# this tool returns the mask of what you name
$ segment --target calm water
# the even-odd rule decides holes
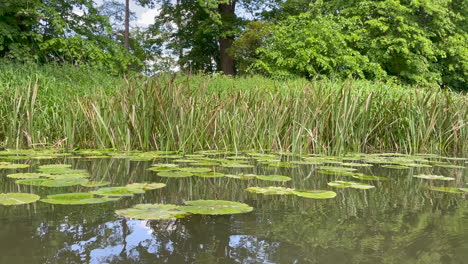
[[[431,168],[386,169],[377,164],[372,167],[358,168],[359,173],[390,177],[391,181],[364,181],[377,187],[369,190],[340,189],[327,186],[327,182],[334,180],[357,180],[344,176],[319,174],[314,165],[301,165],[297,168],[266,168],[262,164],[253,168],[235,169],[217,168],[217,172],[269,174],[279,174],[292,177],[292,181],[285,183],[268,182],[259,180],[245,181],[229,178],[163,178],[146,169],[156,162],[171,163],[170,159],[154,161],[133,161],[113,158],[90,159],[62,158],[50,160],[22,160],[17,162],[32,164],[28,169],[0,170],[0,192],[32,192],[44,197],[49,194],[83,191],[91,189],[78,186],[59,188],[50,188],[19,185],[4,175],[15,172],[35,172],[38,164],[68,163],[79,169],[86,169],[94,179],[111,180],[113,186],[146,181],[167,183],[166,187],[112,203],[93,205],[52,205],[40,202],[16,206],[0,206],[0,263],[322,263],[468,263],[468,195],[430,191],[430,186],[447,186],[468,187],[468,169],[435,167]],[[115,209],[127,208],[139,203],[161,203],[182,204],[184,200],[221,199],[247,203],[255,208],[251,213],[228,216],[205,216],[193,215],[183,219],[164,221],[146,221],[125,219],[114,214]],[[274,186],[306,189],[334,190],[338,195],[333,199],[319,200],[290,196],[267,196],[245,192],[248,186]],[[454,181],[433,181],[415,178],[410,175],[421,173],[455,177]],[[467,161],[450,161],[450,163],[468,167]]]

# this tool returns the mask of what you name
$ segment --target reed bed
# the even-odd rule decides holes
[[[125,78],[113,77],[87,69],[70,67],[2,65],[0,69],[0,148],[29,148],[49,146],[69,148],[114,148],[122,150],[179,150],[189,152],[204,149],[246,150],[267,151],[271,150],[310,153],[341,154],[347,152],[387,152],[394,151],[408,153],[430,152],[447,153],[467,153],[468,139],[467,119],[468,115],[468,99],[466,95],[436,88],[403,87],[364,81],[307,81],[303,80],[275,81],[256,76],[237,78],[201,75],[187,76],[175,76],[163,75],[156,77],[134,76]]]

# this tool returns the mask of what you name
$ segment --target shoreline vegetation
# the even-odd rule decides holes
[[[467,94],[434,88],[405,87],[375,82],[356,80],[335,81],[325,80],[308,81],[301,79],[278,81],[256,76],[235,78],[215,75],[162,75],[154,77],[136,76],[125,78],[111,76],[88,68],[68,66],[6,64],[0,66],[0,148],[24,148],[47,147],[80,148],[113,148],[123,150],[177,150],[187,152],[210,149],[238,151],[252,149],[259,151],[285,151],[301,153],[320,153],[336,155],[348,152],[457,153],[466,153],[468,149],[468,98]]]

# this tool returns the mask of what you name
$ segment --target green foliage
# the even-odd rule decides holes
[[[325,76],[369,78],[376,78],[380,77],[384,74],[379,65],[369,62],[368,58],[362,55],[357,51],[348,46],[347,42],[352,37],[343,33],[343,25],[333,20],[330,16],[314,15],[310,13],[305,13],[295,17],[291,17],[282,22],[273,29],[272,37],[267,40],[264,47],[259,49],[260,55],[260,59],[254,67],[259,71],[275,77],[283,77],[300,76],[308,78],[315,78]]]
[[[125,71],[130,64],[139,64],[138,60],[130,54],[122,47],[108,36],[110,29],[107,17],[99,14],[98,10],[93,5],[93,1],[87,0],[73,0],[69,1],[59,0],[35,0],[31,1],[23,0],[16,1],[9,0],[0,2],[0,58],[21,62],[58,63],[87,64],[93,67],[115,73]]]
[[[468,33],[466,28],[467,6],[459,1],[407,1],[385,0],[347,1],[332,0],[328,1],[319,1],[310,5],[306,11],[300,14],[282,19],[274,28],[264,47],[258,49],[261,59],[255,63],[256,70],[276,77],[297,75],[309,78],[325,77],[350,77],[371,79],[380,78],[405,83],[423,85],[440,85],[463,89],[467,87],[468,65]]]

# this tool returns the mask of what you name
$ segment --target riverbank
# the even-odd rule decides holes
[[[54,147],[78,148],[104,148],[152,150],[179,150],[189,152],[202,149],[265,150],[336,154],[356,152],[394,151],[408,153],[428,152],[435,153],[454,153],[467,152],[468,130],[466,126],[468,118],[468,97],[463,94],[435,88],[404,87],[365,81],[315,81],[309,82],[304,80],[276,81],[257,76],[234,78],[219,76],[165,76],[154,77],[134,76],[126,78],[114,77],[88,69],[70,67],[2,65],[0,72],[0,147],[7,148]]]

